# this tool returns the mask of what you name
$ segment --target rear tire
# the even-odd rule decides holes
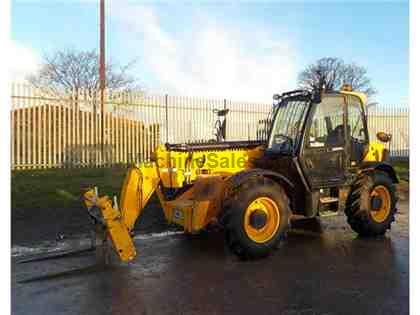
[[[282,187],[270,179],[261,177],[263,178],[252,178],[235,190],[227,201],[224,211],[222,222],[225,228],[225,235],[226,243],[231,252],[243,259],[250,259],[263,257],[268,255],[278,244],[281,239],[284,235],[289,226],[289,200]],[[265,212],[261,219],[261,212]]]
[[[345,213],[346,213],[348,222],[352,229],[361,236],[368,237],[372,237],[384,235],[387,230],[391,228],[391,223],[395,221],[396,205],[397,199],[395,186],[388,174],[380,171],[375,171],[370,173],[361,175],[354,183],[346,203]],[[373,199],[375,197],[381,200],[376,205]]]

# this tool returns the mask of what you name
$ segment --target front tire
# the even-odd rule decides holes
[[[230,197],[227,201],[222,222],[225,227],[225,232],[226,242],[231,252],[243,259],[250,259],[263,257],[268,255],[277,245],[289,226],[289,200],[282,187],[270,179],[262,177],[263,178],[252,178],[238,188]]]
[[[361,236],[369,237],[380,236],[385,234],[387,230],[391,228],[391,223],[395,221],[396,205],[397,199],[395,186],[388,174],[380,171],[375,171],[370,173],[361,175],[352,186],[351,191],[347,200],[345,212],[347,216],[348,222],[352,229]]]

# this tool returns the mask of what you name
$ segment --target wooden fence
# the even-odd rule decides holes
[[[214,125],[216,118],[213,109],[229,108],[230,112],[227,117],[227,140],[255,140],[264,126],[266,118],[272,107],[270,103],[251,103],[220,100],[162,95],[144,95],[140,93],[105,93],[105,114],[103,121],[98,106],[98,95],[84,91],[73,91],[73,93],[63,94],[33,88],[26,85],[14,84],[12,88],[11,133],[11,155],[12,169],[31,169],[61,167],[96,167],[109,165],[137,163],[148,159],[155,148],[161,143],[171,143],[192,142],[214,139]],[[374,141],[376,132],[380,130],[391,133],[393,137],[391,144],[391,157],[408,157],[409,152],[408,137],[408,108],[403,106],[377,106],[369,109],[368,120],[370,137]],[[104,120],[104,137],[102,142],[101,127]]]

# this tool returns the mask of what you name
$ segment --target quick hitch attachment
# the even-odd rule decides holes
[[[105,232],[112,243],[114,248],[121,260],[127,262],[132,260],[136,255],[135,247],[129,231],[122,219],[121,214],[116,203],[116,199],[114,197],[114,207],[112,200],[107,196],[99,197],[98,190],[96,187],[85,192],[83,196],[85,205],[89,214],[94,220],[96,224],[102,224],[105,228]]]

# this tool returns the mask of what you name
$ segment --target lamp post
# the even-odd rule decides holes
[[[100,95],[101,117],[101,131],[100,129],[101,135],[100,137],[101,141],[101,162],[103,162],[104,156],[105,146],[104,148],[105,134],[104,130],[105,116],[104,93],[105,88],[106,84],[105,71],[105,7],[104,0],[100,0],[100,44],[99,67],[99,81]]]

